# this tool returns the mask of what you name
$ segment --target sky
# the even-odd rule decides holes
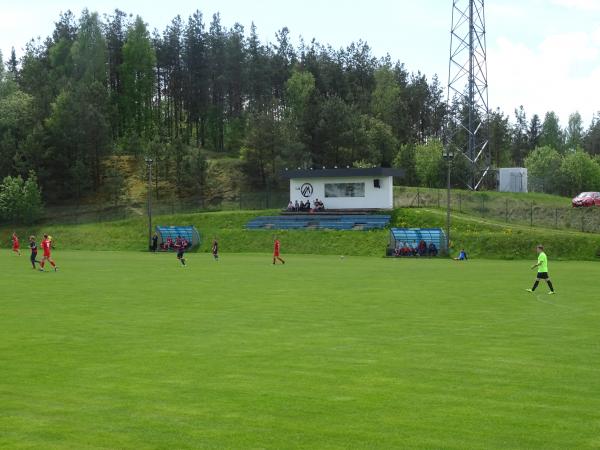
[[[393,60],[400,60],[410,72],[420,71],[430,78],[436,73],[442,84],[447,84],[452,0],[305,0],[301,2],[284,0],[179,0],[175,3],[144,0],[51,0],[30,0],[23,2],[0,0],[0,49],[6,61],[13,46],[19,58],[27,41],[38,36],[43,39],[51,34],[60,13],[70,9],[78,18],[83,8],[109,14],[117,7],[125,12],[141,16],[151,29],[162,31],[178,13],[185,20],[198,8],[209,22],[213,13],[220,12],[223,25],[230,27],[237,21],[248,30],[253,21],[262,41],[274,41],[276,32],[286,25],[297,44],[301,35],[306,42],[314,38],[319,42],[339,48],[361,39],[369,44],[377,57],[389,54]],[[549,111],[557,112],[562,126],[566,126],[570,114],[580,112],[586,128],[600,108],[600,0],[485,0],[489,101],[489,108],[500,110],[512,118],[516,109],[522,104],[529,120],[536,113],[542,118]]]

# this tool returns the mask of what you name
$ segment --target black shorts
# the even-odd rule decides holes
[[[177,254],[177,258],[180,259],[184,257],[184,252],[178,252]]]
[[[538,272],[537,275],[537,279],[547,279],[549,278],[548,273],[549,272]]]

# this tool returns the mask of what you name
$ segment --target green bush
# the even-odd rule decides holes
[[[37,221],[41,216],[43,210],[40,189],[37,183],[37,179],[34,172],[30,172],[28,179],[24,180],[21,176],[13,177],[9,176],[5,177],[0,186],[0,220],[5,222],[16,223],[31,224]]]

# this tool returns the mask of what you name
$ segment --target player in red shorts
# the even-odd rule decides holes
[[[55,263],[51,257],[51,238],[46,234],[44,234],[44,238],[41,243],[43,251],[43,257],[40,263],[41,268],[39,270],[44,272],[45,261],[49,261],[55,271],[59,270]]]
[[[18,256],[21,256],[19,240],[17,234],[16,236],[16,232],[13,232],[12,237],[12,251],[16,253],[17,253]]]
[[[276,264],[276,260],[282,261],[280,262],[285,265],[285,261],[280,257],[280,242],[276,235],[275,237],[274,244],[273,263],[274,264]]]

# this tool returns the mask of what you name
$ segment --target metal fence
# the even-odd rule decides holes
[[[152,205],[152,214],[155,216],[227,210],[243,210],[282,209],[288,206],[289,192],[271,191],[261,192],[239,192],[227,199],[161,199],[157,200],[153,198]],[[69,224],[116,221],[148,215],[146,202],[134,202],[120,205],[73,205],[49,206],[45,208],[41,222]]]
[[[528,199],[508,198],[495,193],[477,192],[451,191],[451,198],[450,207],[453,212],[463,213],[509,224],[596,233],[600,232],[600,208],[596,207],[580,208],[574,208],[569,205],[561,206]],[[445,209],[447,205],[447,191],[443,189],[419,189],[415,190],[395,190],[395,207],[424,207]]]
[[[479,192],[451,191],[451,210],[456,213],[463,213],[509,224],[597,233],[600,232],[600,207],[583,208],[573,208],[569,205],[559,206],[555,202],[532,201],[528,198],[509,197],[493,192]],[[287,191],[262,191],[260,192],[240,192],[226,199],[153,199],[152,212],[154,216],[203,212],[207,211],[281,209],[286,208],[290,195]],[[120,205],[67,205],[46,207],[41,221],[55,223],[81,223],[104,222],[147,216],[147,202],[139,202]],[[394,207],[422,207],[446,209],[447,193],[446,189],[402,188],[396,187],[394,194]]]

